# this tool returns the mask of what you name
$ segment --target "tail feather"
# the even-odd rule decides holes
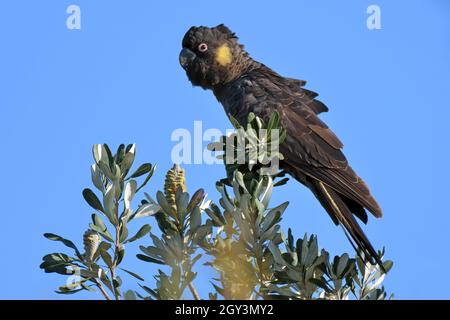
[[[370,210],[374,208],[367,208],[365,202],[361,202],[351,198],[323,182],[304,173],[304,171],[284,163],[284,168],[297,180],[309,188],[319,201],[336,225],[340,225],[343,229],[346,236],[352,246],[363,261],[368,261],[372,264],[378,264],[380,268],[384,271],[384,267],[380,257],[359,225],[355,218],[358,217],[363,223],[367,223],[368,218],[366,210]],[[381,210],[379,212],[381,216]]]
[[[343,228],[347,237],[352,245],[358,253],[360,249],[364,255],[363,260],[367,260],[373,264],[378,264],[383,270],[383,264],[378,254],[357,222],[353,214],[354,214],[361,218],[361,214],[360,210],[352,213],[351,207],[346,203],[345,198],[342,197],[331,188],[319,181],[316,180],[314,193],[324,207],[335,223],[341,225]],[[367,220],[367,215],[364,216]]]

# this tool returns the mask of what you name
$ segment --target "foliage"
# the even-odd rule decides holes
[[[129,274],[142,281],[142,277],[130,271],[119,267],[125,255],[125,244],[134,242],[149,233],[151,228],[149,224],[144,224],[134,236],[128,236],[128,223],[136,219],[154,214],[158,208],[149,204],[142,204],[134,211],[132,207],[132,202],[137,192],[145,186],[152,176],[156,168],[149,163],[139,166],[135,172],[127,176],[133,164],[135,157],[135,145],[120,145],[114,156],[107,145],[93,145],[93,155],[95,162],[91,167],[91,178],[94,185],[101,195],[102,202],[92,189],[84,189],[82,193],[85,200],[95,211],[91,216],[92,220],[83,238],[85,252],[82,255],[73,242],[51,233],[43,234],[48,239],[61,242],[74,251],[74,256],[70,256],[63,253],[52,253],[43,257],[43,262],[40,266],[47,273],[55,272],[64,275],[71,275],[66,284],[60,287],[57,293],[66,294],[72,294],[82,290],[92,291],[96,286],[107,300],[111,293],[116,300],[122,297],[121,287],[122,283],[121,277],[117,274],[118,269]],[[136,179],[145,175],[143,182],[139,185]],[[113,230],[113,236],[109,230]]]
[[[225,159],[226,177],[215,184],[220,196],[218,205],[206,200],[205,190],[199,189],[191,197],[187,190],[184,170],[176,164],[167,172],[163,191],[158,191],[154,200],[147,192],[136,210],[132,210],[132,201],[153,175],[156,166],[144,163],[132,174],[127,176],[135,158],[135,145],[121,146],[113,157],[107,145],[94,145],[93,152],[95,162],[91,169],[92,182],[102,195],[102,202],[90,188],[83,191],[84,200],[95,210],[89,230],[85,232],[83,239],[85,252],[81,254],[73,242],[52,234],[44,234],[49,239],[61,242],[74,251],[72,257],[60,252],[44,256],[41,268],[48,272],[79,276],[77,280],[59,288],[58,293],[67,294],[97,287],[108,300],[111,293],[115,299],[184,299],[188,289],[194,299],[201,299],[195,287],[199,261],[217,271],[218,277],[211,279],[212,291],[206,299],[244,299],[317,299],[340,300],[352,299],[367,300],[387,299],[387,295],[382,284],[386,274],[377,266],[364,261],[361,251],[352,258],[346,253],[332,259],[326,250],[320,249],[315,234],[295,240],[290,228],[286,236],[281,229],[280,222],[289,202],[270,206],[270,199],[275,187],[283,186],[287,180],[275,165],[283,158],[276,148],[284,139],[285,133],[280,127],[278,114],[274,113],[267,124],[251,113],[245,128],[232,118],[237,133],[210,145],[211,150],[224,152],[219,156]],[[122,282],[117,273],[118,269],[144,281],[139,275],[119,267],[125,254],[124,244],[133,242],[147,235],[152,244],[139,246],[141,253],[137,255],[137,259],[161,266],[155,277],[155,284],[139,284],[142,290],[121,292]],[[142,217],[154,218],[160,232],[152,233],[149,224],[144,224],[135,236],[128,237],[127,223]],[[383,266],[387,273],[392,268],[392,261],[385,261]],[[136,178],[145,175],[145,180],[138,186]],[[114,235],[110,233],[102,218],[105,218]]]
[[[192,270],[196,262],[201,258],[201,254],[195,254],[198,248],[212,230],[212,224],[201,224],[201,213],[204,209],[204,192],[201,188],[191,197],[185,192],[186,188],[183,169],[176,165],[167,173],[164,188],[165,192],[158,191],[156,195],[157,202],[146,194],[149,203],[159,206],[159,211],[154,215],[162,235],[158,238],[155,234],[150,234],[153,246],[139,246],[143,253],[136,256],[141,260],[170,267],[171,272],[169,276],[160,269],[156,279],[156,289],[151,289],[145,286],[141,286],[149,296],[145,297],[139,296],[145,299],[181,299],[185,290],[188,286],[194,298],[199,299],[198,294],[193,285],[193,281],[198,274]]]

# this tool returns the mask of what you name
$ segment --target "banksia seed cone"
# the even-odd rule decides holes
[[[85,252],[85,259],[88,261],[92,261],[93,257],[99,246],[101,239],[97,232],[89,229],[84,233],[83,237],[83,241]]]
[[[180,186],[183,192],[186,192],[185,174],[184,170],[176,163],[167,173],[165,178],[164,189],[164,193],[169,205],[176,210],[176,192]]]

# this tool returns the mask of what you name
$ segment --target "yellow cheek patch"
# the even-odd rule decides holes
[[[232,54],[230,48],[225,44],[224,44],[218,48],[216,52],[215,59],[221,66],[225,66],[231,63],[232,61]]]

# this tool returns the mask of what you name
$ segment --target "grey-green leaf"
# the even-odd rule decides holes
[[[148,163],[146,163],[139,166],[139,168],[128,178],[135,178],[143,175],[151,171],[152,169],[152,164]]]
[[[146,224],[145,225],[141,227],[137,233],[132,237],[126,240],[124,243],[129,243],[137,240],[141,238],[150,232],[151,228],[150,225]]]
[[[74,249],[77,255],[78,256],[80,257],[81,255],[79,251],[73,242],[69,240],[63,238],[55,234],[49,233],[45,233],[44,236],[45,237],[50,240],[55,241],[59,241],[61,242],[68,247]]]
[[[119,268],[123,271],[127,273],[141,281],[145,281],[146,280],[137,274],[131,271],[127,270],[123,268]]]
[[[198,227],[200,226],[201,222],[201,214],[199,209],[196,205],[192,211],[192,212],[190,216],[190,228],[191,232],[195,232]]]
[[[164,262],[150,257],[142,254],[136,254],[137,258],[143,261],[150,262],[163,265],[165,264]]]
[[[127,290],[124,294],[124,299],[127,300],[137,300],[137,298],[135,292],[131,290]]]
[[[84,198],[89,205],[93,208],[102,212],[104,212],[103,206],[98,198],[91,189],[87,188],[85,189],[84,189],[82,193]]]

